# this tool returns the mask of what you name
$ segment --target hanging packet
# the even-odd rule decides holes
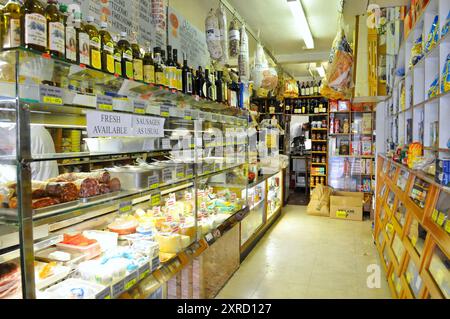
[[[241,81],[248,81],[250,76],[249,57],[249,44],[248,37],[246,31],[245,25],[241,27],[240,34],[240,52],[238,60],[239,70],[239,75],[241,79]]]
[[[220,36],[220,40],[222,51],[222,56],[221,61],[220,59],[221,64],[225,65],[228,64],[228,36],[227,19],[225,10],[222,4],[221,4],[218,9],[217,8],[216,14],[219,24]]]
[[[215,14],[213,9],[211,9],[205,21],[206,42],[211,59],[217,61],[221,59],[223,54],[222,49],[221,43],[220,36],[219,22]]]
[[[442,75],[441,84],[441,93],[444,93],[450,91],[450,54],[448,54],[443,71]]]
[[[446,19],[445,23],[442,29],[442,34],[441,36],[442,38],[446,36],[449,31],[450,27],[450,9]]]
[[[436,15],[433,21],[430,32],[428,35],[427,41],[425,45],[425,52],[427,53],[431,51],[436,45],[439,40],[439,17],[440,16]]]
[[[422,39],[422,35],[420,35],[418,39],[415,41],[413,46],[411,50],[411,54],[410,67],[411,68],[417,64],[423,57],[422,44],[423,40]]]
[[[439,94],[439,78],[438,75],[432,83],[428,91],[428,97],[429,99],[435,97]]]
[[[234,19],[230,24],[229,31],[228,36],[229,34],[229,55],[232,59],[237,57],[239,53],[240,39],[240,33],[237,20]]]

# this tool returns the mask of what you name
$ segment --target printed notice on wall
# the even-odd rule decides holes
[[[87,113],[87,130],[89,138],[102,137],[132,136],[132,114],[123,114],[119,113],[107,112],[95,111],[89,110]]]
[[[137,137],[164,137],[164,128],[165,120],[164,118],[160,118],[144,116],[133,116],[133,131],[134,131],[133,135]]]

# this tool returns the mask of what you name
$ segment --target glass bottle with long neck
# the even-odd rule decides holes
[[[217,95],[216,78],[216,74],[215,72],[211,72],[210,77],[211,89],[210,87],[211,100],[213,101],[217,101]]]
[[[77,62],[83,65],[90,66],[90,40],[89,36],[86,32],[84,23],[82,21],[82,12],[74,12],[74,23],[76,31],[77,47],[78,48],[77,53]]]
[[[144,82],[147,83],[155,83],[155,69],[153,57],[152,50],[150,42],[147,42],[147,52],[145,53],[143,62],[144,66],[143,65],[144,73]]]
[[[186,56],[186,54],[185,53],[183,58],[182,77],[182,92],[186,94],[192,94],[192,82],[191,71],[189,67],[188,66],[188,62]]]
[[[115,67],[114,69],[116,74],[120,76],[122,76],[123,72],[122,71],[122,55],[117,43],[120,39],[118,35],[117,34],[113,36],[114,48],[114,63]]]
[[[66,24],[65,37],[65,51],[66,59],[73,62],[77,62],[77,31],[75,21],[75,12],[72,12],[68,14]]]
[[[196,74],[196,79],[195,77],[197,95],[204,98],[206,97],[204,93],[203,88],[205,80],[203,76],[202,66],[199,66],[197,71]]]
[[[205,68],[205,78],[203,86],[203,95],[208,99],[212,100],[211,87],[210,75],[209,71],[210,70]]]
[[[190,76],[192,83],[192,95],[199,95],[197,87],[196,77],[196,73],[194,69],[192,68],[190,68]]]
[[[1,24],[0,28],[1,32],[2,46],[3,49],[7,49],[19,47],[21,44],[21,16],[22,10],[20,2],[17,0],[9,0],[6,4],[3,10],[1,17]]]
[[[21,26],[23,37],[23,43],[24,47],[34,49],[43,52],[45,52],[47,48],[47,21],[45,15],[45,10],[43,6],[39,0],[25,0],[22,7],[22,11],[23,13],[21,21]]]
[[[161,50],[161,65],[163,72],[163,74],[164,86],[169,87],[170,83],[169,82],[170,78],[168,72],[169,71],[167,67],[166,52],[165,50]]]
[[[182,91],[182,67],[178,60],[178,51],[177,49],[173,49],[173,59],[175,67],[175,78],[176,88],[178,91]]]
[[[217,73],[216,86],[216,92],[217,102],[223,102],[224,96],[224,88],[222,78],[222,71],[218,71]]]
[[[175,64],[172,58],[172,48],[169,44],[167,47],[167,52],[166,71],[166,75],[168,79],[168,84],[169,88],[174,89],[176,88],[176,69]]]
[[[59,11],[57,4],[57,0],[47,0],[47,6],[45,10],[45,16],[47,20],[47,52],[55,56],[62,58],[65,56],[65,33],[64,18]]]
[[[133,62],[133,52],[132,48],[130,44],[127,40],[127,35],[126,31],[121,33],[121,38],[117,44],[122,56],[122,73],[123,77],[130,79],[133,79],[134,75]]]
[[[161,48],[159,47],[155,47],[154,50],[154,55],[155,75],[155,83],[158,85],[165,85],[164,76],[164,71],[162,67],[161,56]]]
[[[99,35],[101,43],[101,47],[102,51],[101,50],[102,62],[102,70],[111,74],[115,73],[114,47],[114,42],[110,34],[107,29],[109,24],[106,22],[102,22],[100,32],[99,30]]]
[[[132,34],[132,38],[131,36],[132,41],[131,45],[132,49],[133,61],[134,79],[138,81],[144,81],[144,73],[143,60],[143,56],[142,51],[137,41],[137,33],[133,31]]]
[[[94,18],[90,16],[87,19],[87,23],[85,26],[85,30],[89,37],[90,42],[90,66],[96,69],[100,70],[102,69],[101,52],[101,42],[99,34],[97,29],[94,25]]]

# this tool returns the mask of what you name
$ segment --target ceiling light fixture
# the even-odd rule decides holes
[[[307,20],[300,0],[287,0],[288,5],[295,19],[297,27],[301,33],[306,46],[309,49],[314,49],[314,40]]]
[[[326,74],[325,69],[322,64],[321,66],[320,64],[320,66],[316,68],[317,72],[318,72],[320,77],[323,78],[324,78]]]

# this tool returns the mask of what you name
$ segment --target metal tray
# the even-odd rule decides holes
[[[109,197],[114,197],[120,194],[122,192],[120,191],[116,191],[118,192],[114,192],[100,195],[87,198],[81,198],[80,201],[81,203],[86,204],[98,201],[103,200]]]
[[[33,214],[36,215],[41,215],[49,213],[54,213],[60,210],[64,210],[70,208],[78,206],[80,202],[79,200],[75,200],[75,201],[68,202],[50,206],[43,208],[33,210]]]

